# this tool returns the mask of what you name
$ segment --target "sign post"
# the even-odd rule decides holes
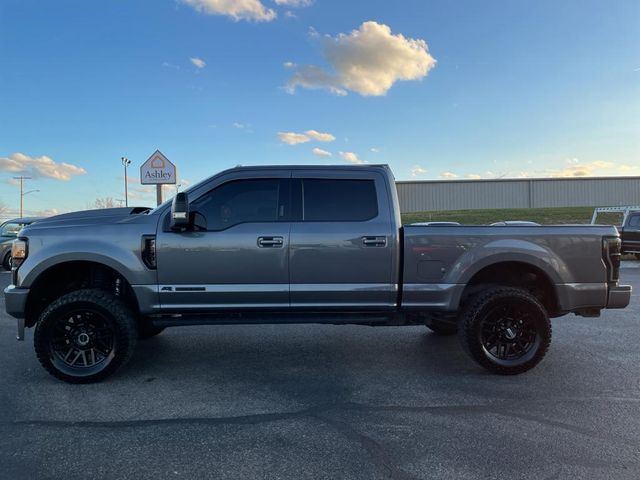
[[[177,184],[177,177],[176,166],[171,162],[157,149],[143,164],[140,168],[140,180],[142,185],[156,185],[156,195],[157,205],[162,204],[162,185],[167,184]]]

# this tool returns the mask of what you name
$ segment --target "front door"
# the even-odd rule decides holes
[[[163,310],[198,311],[257,309],[285,309],[289,307],[289,263],[288,256],[290,224],[287,219],[287,206],[289,199],[289,172],[274,172],[270,177],[232,179],[219,184],[197,198],[190,199],[190,210],[197,217],[200,227],[184,232],[174,232],[164,228],[157,233],[157,261],[160,301]]]

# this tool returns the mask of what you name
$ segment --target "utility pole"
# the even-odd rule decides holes
[[[12,177],[15,179],[20,181],[20,216],[22,219],[23,215],[23,199],[24,195],[23,190],[23,184],[24,180],[32,179],[32,177],[23,176],[19,176],[17,177]]]
[[[127,168],[131,163],[131,162],[128,158],[123,156],[121,159],[122,164],[124,167],[124,179],[125,201],[125,207],[128,207],[128,185],[127,172]]]

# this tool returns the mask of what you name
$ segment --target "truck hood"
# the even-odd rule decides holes
[[[25,227],[20,234],[43,228],[62,227],[80,226],[96,224],[111,224],[123,222],[150,211],[149,207],[126,207],[124,208],[113,208],[90,210],[81,211],[68,213],[45,218]]]

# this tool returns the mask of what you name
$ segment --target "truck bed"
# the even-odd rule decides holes
[[[603,254],[602,237],[618,235],[614,227],[606,226],[574,225],[548,226],[491,226],[437,225],[431,226],[407,225],[402,228],[403,244],[403,278],[402,307],[426,310],[457,310],[466,284],[473,283],[474,276],[481,275],[485,267],[500,264],[506,269],[528,268],[544,276],[557,290],[561,310],[566,306],[572,310],[607,304],[607,280]]]

